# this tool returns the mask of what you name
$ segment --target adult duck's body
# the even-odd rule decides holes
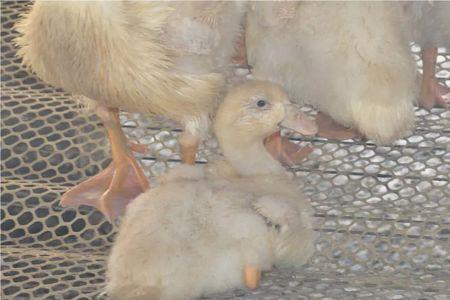
[[[311,225],[311,208],[293,180],[289,179],[282,166],[264,149],[264,138],[279,130],[278,125],[288,126],[291,122],[287,111],[292,109],[285,94],[278,86],[265,82],[250,82],[233,89],[224,100],[219,109],[215,123],[215,132],[226,159],[200,168],[184,165],[172,170],[162,178],[161,185],[141,195],[129,205],[108,263],[108,294],[114,299],[156,299],[161,300],[190,299],[207,294],[245,286],[253,290],[258,286],[262,271],[270,269],[273,265],[286,266],[299,266],[305,263],[314,251],[313,232]]]
[[[323,112],[318,118],[319,134],[333,138],[352,137],[354,133],[327,125],[324,114],[341,124],[353,128],[369,138],[383,144],[391,142],[405,134],[414,122],[413,104],[417,97],[415,66],[409,51],[409,37],[406,23],[410,20],[399,3],[375,2],[293,2],[275,3],[256,4],[248,15],[247,38],[248,59],[257,77],[272,80],[284,85],[292,97],[300,101],[311,103]]]
[[[103,122],[112,145],[113,162],[105,171],[65,193],[61,204],[68,205],[86,204],[96,206],[112,219],[121,211],[126,203],[148,187],[147,180],[127,145],[127,140],[121,129],[118,117],[118,109],[162,115],[179,122],[185,128],[180,140],[183,162],[194,163],[197,146],[208,127],[209,115],[221,93],[234,50],[234,41],[239,32],[240,20],[243,14],[242,5],[236,2],[148,2],[108,1],[53,2],[37,1],[29,13],[16,27],[21,34],[17,41],[21,48],[18,53],[33,71],[46,82],[75,94],[81,94],[94,102],[97,114]]]

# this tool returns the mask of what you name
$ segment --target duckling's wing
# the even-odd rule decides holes
[[[252,204],[253,209],[264,218],[265,218],[266,222],[270,223],[274,225],[280,225],[281,227],[301,218],[301,214],[299,210],[297,205],[294,200],[286,197],[282,197],[274,195],[267,195],[259,198],[254,202]]]
[[[302,198],[293,198],[281,197],[274,195],[267,195],[258,199],[253,204],[254,209],[264,218],[267,224],[278,231],[276,237],[274,246],[275,252],[275,264],[279,266],[291,266],[298,267],[306,263],[314,252],[314,245],[315,235],[312,226],[312,210]]]

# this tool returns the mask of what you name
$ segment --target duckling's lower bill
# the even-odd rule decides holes
[[[311,146],[302,146],[292,142],[286,137],[281,136],[280,131],[274,133],[265,139],[264,144],[268,152],[278,161],[285,166],[293,166],[303,161],[313,150]],[[294,131],[302,135],[311,136],[317,134],[318,128],[314,120],[310,119],[307,115],[300,111],[294,106],[287,106],[288,112],[284,120],[279,125],[283,127]]]
[[[282,165],[291,167],[303,161],[314,149],[310,146],[301,146],[298,144],[292,142],[286,137],[281,136],[280,130],[265,139],[264,143],[267,150],[272,156],[274,158],[282,164]]]

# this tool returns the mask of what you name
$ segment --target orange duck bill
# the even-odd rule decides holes
[[[265,139],[264,144],[269,153],[284,166],[294,166],[304,160],[313,150],[312,146],[301,146],[298,144],[292,142],[287,138],[282,136],[279,130]],[[318,132],[318,128],[314,120],[310,118],[305,114],[293,106],[289,106],[287,114],[284,120],[280,124],[281,127],[287,128],[303,135],[314,135]]]

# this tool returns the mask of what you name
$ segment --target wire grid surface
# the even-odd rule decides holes
[[[310,264],[300,270],[274,270],[264,274],[260,288],[253,292],[238,290],[207,297],[213,299],[450,299],[450,111],[442,109],[425,110],[416,109],[417,126],[414,132],[390,146],[380,147],[368,141],[355,140],[333,141],[317,138],[303,139],[294,135],[291,140],[311,143],[315,149],[308,161],[292,169],[315,208],[315,229],[318,233],[317,250]],[[3,2],[2,7],[1,56],[2,74],[1,125],[2,193],[1,198],[2,282],[2,299],[91,299],[100,295],[105,284],[105,262],[117,228],[106,221],[100,213],[88,207],[82,207],[76,210],[61,208],[58,202],[62,193],[68,188],[103,170],[110,162],[108,142],[97,118],[79,109],[75,97],[46,85],[25,70],[16,57],[12,39],[16,34],[12,28],[20,13],[26,10],[26,2]],[[180,132],[173,123],[157,118],[122,112],[121,119],[128,137],[149,146],[148,154],[138,155],[147,175],[153,178],[180,162],[177,138]],[[438,58],[440,79],[450,86],[450,55],[442,52]],[[213,139],[201,146],[198,163],[204,163],[219,152]],[[314,114],[311,108],[305,108],[306,112]]]

